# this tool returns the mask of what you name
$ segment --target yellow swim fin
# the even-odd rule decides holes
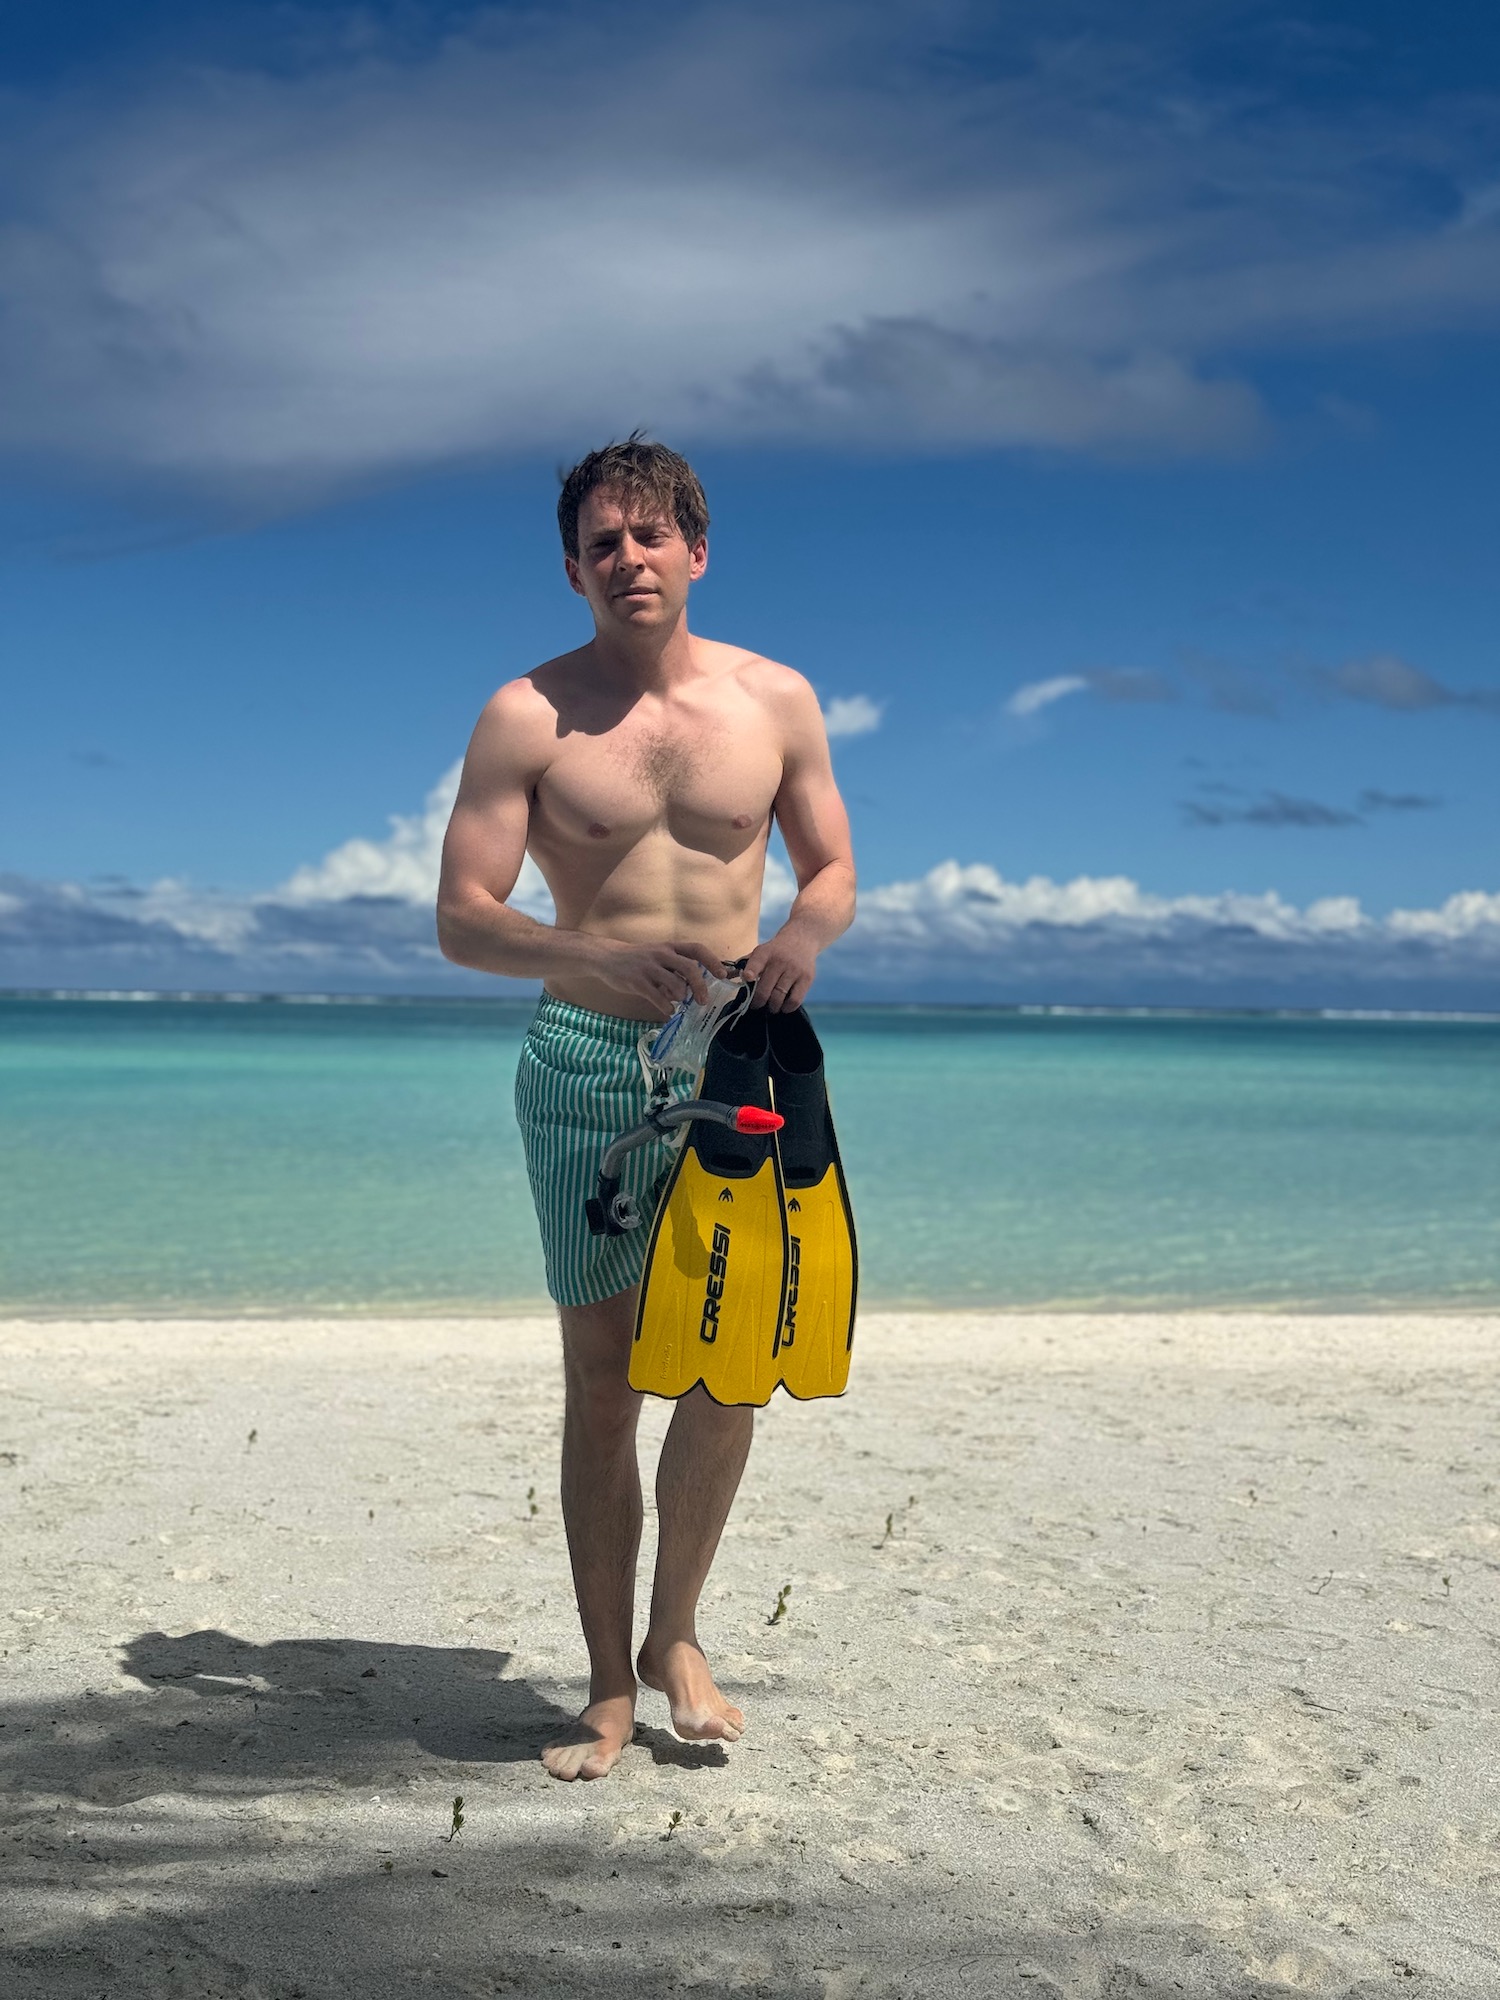
[[[768,1017],[769,1063],[773,1101],[784,1122],[777,1136],[788,1225],[788,1279],[777,1358],[778,1373],[790,1395],[803,1399],[841,1395],[847,1387],[854,1335],[858,1261],[854,1222],[827,1096],[821,1045],[805,1012],[799,1008]]]
[[[780,1379],[779,1354],[787,1276],[787,1223],[775,1134],[746,1133],[698,1119],[690,1124],[657,1206],[641,1278],[629,1376],[632,1388],[675,1399],[701,1383],[714,1399],[724,1405],[765,1405]],[[766,1010],[751,1010],[721,1029],[710,1048],[695,1096],[732,1105],[771,1108]]]

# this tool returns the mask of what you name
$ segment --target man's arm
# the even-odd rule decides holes
[[[775,705],[783,724],[783,778],[773,806],[798,884],[798,893],[784,923],[772,937],[759,945],[746,962],[745,977],[759,980],[754,1003],[779,1012],[800,1005],[814,978],[818,954],[847,930],[855,913],[855,873],[848,818],[835,781],[823,718],[814,691],[801,676],[783,669],[786,678],[776,690]]]
[[[444,844],[437,904],[437,935],[444,956],[459,964],[504,976],[532,978],[583,971],[623,994],[669,1012],[689,989],[705,1000],[701,966],[724,971],[718,956],[694,941],[637,946],[579,931],[543,924],[507,905],[525,857],[532,789],[548,762],[550,711],[524,679],[502,688],[486,707],[471,739]]]

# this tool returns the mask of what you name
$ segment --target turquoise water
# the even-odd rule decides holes
[[[1026,1016],[978,1010],[825,1007],[818,1010],[860,1232],[868,1302],[955,1304],[1500,1305],[1500,1022]],[[511,1107],[512,1076],[528,1003],[224,1004],[4,1000],[0,1014],[0,1311],[481,1310],[543,1301],[541,1262]]]

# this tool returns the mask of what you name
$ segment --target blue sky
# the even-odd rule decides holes
[[[694,623],[801,666],[828,706],[865,884],[857,930],[826,962],[824,992],[1010,1000],[1500,1007],[1500,564],[1495,563],[1500,299],[1500,30],[1473,7],[1110,7],[662,7],[645,22],[597,7],[225,7],[57,7],[0,25],[5,137],[0,143],[0,647],[0,984],[428,990],[473,985],[433,954],[430,879],[452,764],[493,685],[584,636],[551,524],[557,462],[640,423],[692,453],[715,526]]]

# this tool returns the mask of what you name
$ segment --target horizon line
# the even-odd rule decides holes
[[[1500,1011],[1255,1005],[1249,1003],[1214,1006],[1179,1004],[964,1001],[916,999],[829,999],[818,1000],[819,1010],[987,1013],[1019,1017],[1232,1018],[1436,1022],[1500,1024]],[[0,1001],[213,1005],[516,1006],[531,1004],[535,996],[446,993],[381,993],[149,988],[0,987]]]

